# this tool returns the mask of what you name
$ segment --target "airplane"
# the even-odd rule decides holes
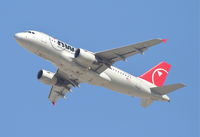
[[[167,41],[167,39],[162,39],[158,38],[138,43],[99,52],[93,52],[80,48],[76,48],[64,42],[46,34],[38,31],[28,30],[29,31],[20,32],[15,34],[14,37],[17,43],[26,49],[39,56],[51,62],[59,69],[54,73],[43,69],[38,72],[37,77],[39,81],[46,84],[51,86],[51,89],[48,98],[54,106],[59,98],[64,98],[67,93],[71,92],[71,88],[75,87],[79,87],[80,83],[87,83],[98,86],[104,87],[111,90],[134,97],[138,97],[141,98],[141,106],[146,107],[150,105],[154,101],[162,101],[169,102],[170,98],[166,95],[169,93],[180,88],[184,87],[185,85],[180,83],[168,85],[164,85],[167,76],[170,69],[171,65],[166,62],[162,62],[140,76],[136,77],[118,68],[113,66],[114,63],[121,60],[126,61],[126,58],[136,54],[142,54],[149,48],[153,46]]]

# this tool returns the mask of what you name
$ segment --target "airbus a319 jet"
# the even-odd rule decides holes
[[[51,86],[52,86],[48,97],[51,102],[55,104],[59,98],[65,98],[65,95],[70,92],[72,87],[79,87],[80,83],[87,83],[98,86],[101,86],[114,91],[131,96],[137,97],[141,98],[141,106],[146,107],[154,101],[164,101],[169,102],[170,98],[165,94],[167,94],[177,89],[184,87],[184,84],[178,83],[179,84],[163,85],[170,69],[171,65],[165,62],[160,63],[145,73],[138,77],[136,77],[122,70],[113,66],[115,62],[123,60],[125,61],[127,57],[129,57],[138,53],[143,54],[148,48],[166,41],[166,39],[159,39],[159,38],[146,41],[117,48],[94,53],[94,52],[79,48],[75,48],[68,44],[44,33],[30,30],[28,31],[17,33],[14,36],[18,44],[35,54],[51,62],[58,68],[55,73],[45,70],[40,70],[37,75],[37,78],[42,82]]]

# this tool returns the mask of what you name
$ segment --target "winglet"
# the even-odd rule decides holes
[[[162,40],[165,44],[168,40],[169,39],[162,39]]]

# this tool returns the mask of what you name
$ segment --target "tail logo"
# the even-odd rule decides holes
[[[166,70],[162,68],[157,68],[159,69],[155,69],[152,74],[152,83],[155,85],[160,85],[163,80],[164,80],[168,73],[168,71],[166,71]]]
[[[163,73],[160,71],[158,71],[158,76],[160,77]]]

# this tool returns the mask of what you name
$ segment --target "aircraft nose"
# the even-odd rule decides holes
[[[19,32],[21,33],[16,33],[14,36],[15,39],[17,40],[21,40],[25,37],[23,37],[23,33]]]
[[[24,47],[25,45],[26,47],[27,41],[28,41],[25,33],[21,32],[17,33],[14,35],[14,37],[15,39],[18,44]]]

